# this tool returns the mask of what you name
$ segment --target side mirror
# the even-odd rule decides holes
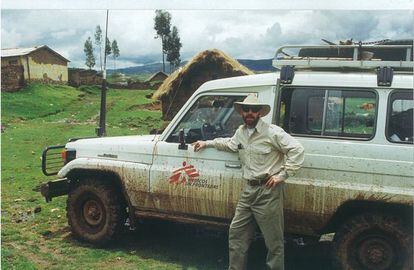
[[[183,130],[182,128],[179,132],[179,142],[178,149],[182,150],[186,150],[188,149],[188,145],[185,142],[184,128]]]

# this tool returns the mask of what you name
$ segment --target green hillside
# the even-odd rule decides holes
[[[64,111],[67,106],[73,102],[77,101],[78,97],[81,92],[74,88],[68,86],[33,84],[22,89],[21,91],[13,93],[2,92],[2,123],[14,122],[18,120],[23,120],[34,119],[58,113]]]
[[[2,126],[7,128],[17,123],[23,123],[28,124],[32,123],[57,124],[62,123],[74,127],[78,125],[86,126],[90,126],[90,131],[94,133],[95,128],[98,124],[99,119],[100,101],[100,88],[93,86],[83,86],[79,88],[74,88],[69,86],[57,85],[31,84],[20,91],[15,93],[2,93]],[[153,102],[145,96],[153,91],[151,90],[125,90],[109,89],[107,93],[107,135],[132,134],[142,134],[147,133],[152,129],[161,126],[161,112],[147,110],[141,105]],[[123,127],[127,129],[120,132],[118,129]]]

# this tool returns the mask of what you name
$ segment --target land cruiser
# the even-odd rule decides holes
[[[232,136],[243,119],[233,110],[233,103],[244,99],[248,93],[256,93],[259,101],[271,105],[271,112],[263,120],[278,125],[300,141],[306,152],[303,168],[294,176],[287,179],[285,202],[285,223],[286,233],[313,236],[334,232],[334,255],[337,266],[346,269],[407,269],[412,267],[412,219],[414,190],[413,167],[413,46],[411,45],[343,45],[321,46],[286,46],[279,49],[272,64],[281,71],[270,73],[215,80],[204,83],[190,98],[160,135],[112,137],[70,140],[66,145],[50,147],[44,151],[42,161],[45,174],[51,175],[49,157],[54,150],[63,148],[64,166],[57,172],[60,179],[43,184],[41,190],[47,201],[57,196],[67,195],[67,216],[72,232],[83,240],[97,244],[108,242],[128,218],[131,225],[141,218],[158,218],[190,223],[218,226],[229,225],[244,183],[241,173],[241,164],[237,154],[218,151],[212,148],[195,153],[190,142]],[[383,50],[403,50],[403,58],[395,60],[379,59],[375,55]],[[323,57],[310,55],[313,50],[337,51],[337,55]],[[340,53],[347,50],[353,52],[344,58]]]

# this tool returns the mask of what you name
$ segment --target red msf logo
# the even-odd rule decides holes
[[[187,165],[185,161],[184,160],[182,167],[173,171],[172,174],[173,175],[169,178],[169,182],[172,183],[178,184],[179,183],[193,182],[199,175],[198,171],[194,167],[193,165]]]

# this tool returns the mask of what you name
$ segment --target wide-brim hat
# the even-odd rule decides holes
[[[259,103],[256,94],[252,93],[251,93],[241,102],[234,102],[234,107],[236,111],[240,114],[242,114],[243,110],[242,111],[242,106],[256,106],[261,107],[261,110],[259,112],[261,116],[263,116],[267,115],[270,111],[270,107],[268,104],[264,103]]]

